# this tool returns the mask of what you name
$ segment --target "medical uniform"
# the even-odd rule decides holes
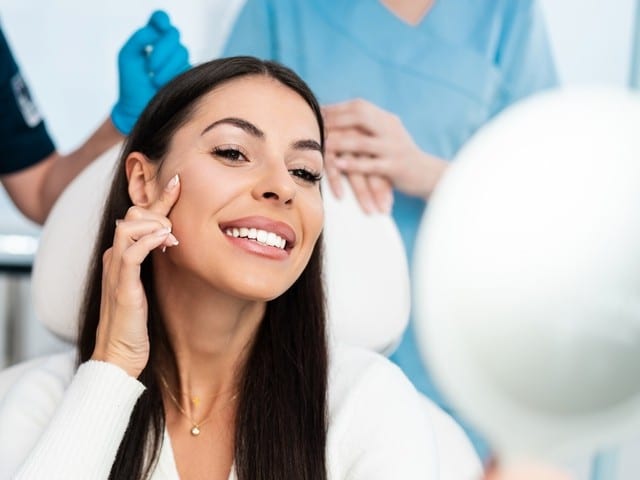
[[[480,126],[510,104],[536,91],[555,85],[557,78],[539,6],[534,0],[438,0],[418,25],[412,27],[394,15],[379,0],[248,0],[238,17],[225,47],[224,56],[247,55],[276,60],[292,68],[306,80],[323,104],[332,103],[360,97],[398,115],[422,150],[450,161],[462,145]],[[420,360],[412,328],[408,328],[400,346],[392,358],[412,380],[418,389],[447,409]],[[425,205],[425,201],[395,192],[393,216],[401,233],[410,261],[413,255],[415,237]],[[481,455],[486,453],[481,441],[469,431]]]
[[[39,112],[31,97],[27,86],[19,70],[3,33],[0,28],[0,175],[12,173],[29,167],[44,159],[54,152],[55,148]]]

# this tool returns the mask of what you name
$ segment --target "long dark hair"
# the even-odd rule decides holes
[[[322,278],[322,240],[319,238],[305,271],[283,295],[267,303],[265,314],[248,353],[240,378],[240,389],[235,426],[234,463],[239,480],[326,479],[325,449],[326,437],[327,348],[325,326],[325,308]],[[234,57],[216,60],[200,65],[177,77],[158,93],[143,112],[124,146],[107,201],[88,280],[81,317],[79,340],[79,362],[87,361],[93,354],[100,309],[102,268],[102,255],[113,243],[116,219],[123,218],[131,204],[125,170],[125,160],[132,151],[140,152],[159,164],[164,159],[174,133],[189,120],[200,98],[224,82],[250,75],[268,76],[297,92],[313,110],[320,129],[321,145],[324,149],[324,129],[319,105],[307,85],[292,71],[276,63],[248,57]],[[175,357],[152,283],[153,275],[151,258],[147,258],[142,265],[141,276],[148,300],[148,329],[151,347],[149,362],[138,379],[147,387],[135,407],[111,470],[110,479],[146,479],[154,469],[162,443],[165,421],[159,376],[161,365],[176,370]]]

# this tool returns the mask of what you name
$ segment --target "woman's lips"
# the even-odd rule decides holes
[[[280,259],[287,258],[291,249],[295,245],[296,237],[294,230],[290,226],[283,222],[275,221],[266,217],[256,216],[251,216],[224,222],[220,224],[220,228],[230,241],[236,245],[250,252],[276,259]]]

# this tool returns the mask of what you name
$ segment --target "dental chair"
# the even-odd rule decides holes
[[[331,194],[328,185],[323,185],[325,208],[325,279],[328,301],[328,331],[331,338],[389,355],[396,347],[408,322],[410,307],[409,269],[400,235],[389,216],[363,214],[349,188],[340,202]],[[85,278],[104,203],[120,149],[119,145],[105,153],[73,181],[55,204],[43,228],[32,272],[32,295],[36,313],[40,321],[54,334],[72,344],[75,339]],[[459,462],[460,453],[474,451],[463,431],[448,415],[424,397],[424,405],[438,434],[437,448],[441,459],[439,478],[455,480],[477,480],[480,476],[481,462]],[[55,361],[52,355],[27,361],[0,372],[0,404],[5,393],[26,371],[43,362]],[[471,453],[462,458],[474,458]]]

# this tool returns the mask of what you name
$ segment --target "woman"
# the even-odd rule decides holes
[[[442,478],[439,454],[455,454],[457,465],[476,462],[471,451],[439,452],[435,442],[452,431],[432,425],[421,399],[401,372],[384,358],[366,351],[326,345],[321,263],[322,200],[318,182],[323,168],[324,135],[320,108],[307,86],[290,69],[244,56],[205,63],[176,78],[156,96],[142,114],[124,148],[105,209],[85,299],[77,372],[67,356],[36,368],[17,383],[0,408],[0,470],[3,478],[180,479],[337,479]]]

